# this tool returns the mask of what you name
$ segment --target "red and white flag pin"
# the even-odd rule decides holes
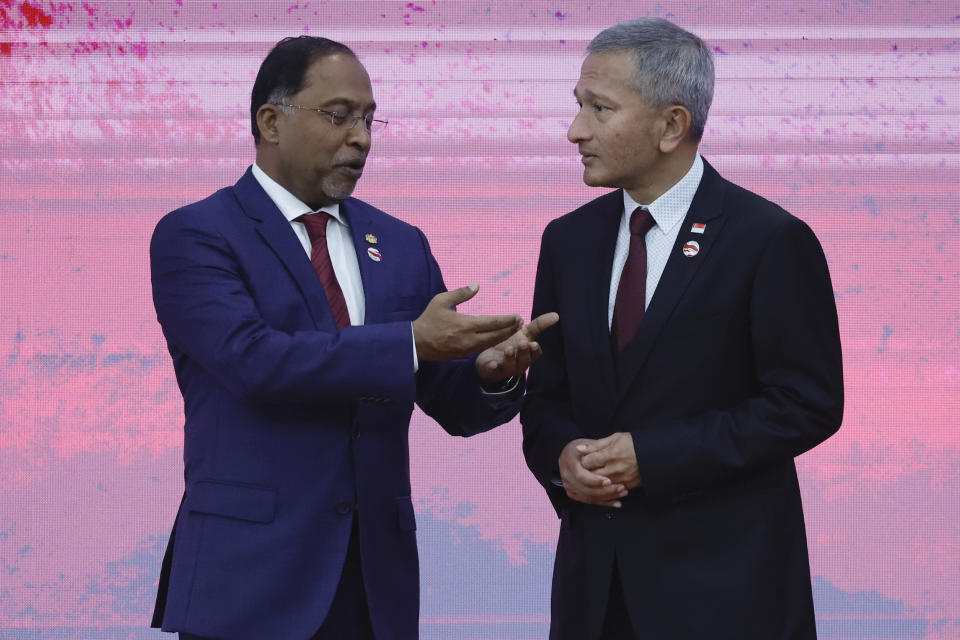
[[[695,256],[699,253],[700,249],[699,243],[693,240],[691,240],[686,242],[683,246],[683,253],[685,257],[691,258]]]
[[[368,256],[372,261],[380,263],[382,259],[382,253],[377,249],[373,247],[369,247],[367,251]]]
[[[692,233],[703,234],[705,233],[706,225],[705,223],[693,223],[690,230]]]

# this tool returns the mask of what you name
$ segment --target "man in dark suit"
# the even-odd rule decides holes
[[[301,37],[280,41],[263,62],[252,91],[251,109],[257,163],[234,185],[162,218],[151,242],[152,294],[185,402],[185,492],[164,559],[153,624],[187,638],[250,639],[409,639],[418,637],[418,567],[407,436],[414,401],[453,435],[471,435],[504,423],[517,413],[523,389],[522,372],[541,353],[533,337],[557,318],[553,314],[524,326],[517,316],[475,317],[457,314],[451,307],[475,295],[476,285],[448,292],[422,232],[350,196],[361,174],[378,121],[368,74],[348,47],[322,38]]]
[[[561,517],[553,581],[551,638],[555,640],[620,639],[801,640],[816,636],[801,498],[793,458],[823,441],[839,428],[844,400],[837,316],[826,260],[815,236],[805,224],[772,203],[723,179],[697,152],[712,97],[714,74],[710,51],[700,39],[663,19],[640,19],[611,27],[591,41],[574,94],[581,107],[567,134],[581,154],[587,185],[619,188],[550,223],[543,235],[534,296],[533,313],[560,312],[561,323],[541,336],[544,357],[532,367],[522,414],[525,458]]]

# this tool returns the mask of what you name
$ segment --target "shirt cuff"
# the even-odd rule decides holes
[[[413,367],[414,373],[418,372],[419,366],[418,358],[416,348],[415,336],[413,328],[412,321],[410,325],[411,331],[411,335],[413,350]]]

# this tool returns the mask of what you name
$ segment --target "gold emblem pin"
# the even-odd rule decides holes
[[[374,234],[368,233],[365,236],[365,240],[370,244],[374,244],[374,245],[378,243],[378,239],[377,238]]]

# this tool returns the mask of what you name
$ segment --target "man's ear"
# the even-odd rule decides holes
[[[660,151],[666,153],[672,153],[688,136],[691,125],[691,114],[685,107],[678,105],[674,105],[664,109],[661,113],[663,120],[662,132],[660,142]]]
[[[258,110],[256,115],[261,141],[265,141],[269,143],[275,144],[279,141],[278,124],[281,114],[282,108],[276,105],[270,104],[264,104]]]

